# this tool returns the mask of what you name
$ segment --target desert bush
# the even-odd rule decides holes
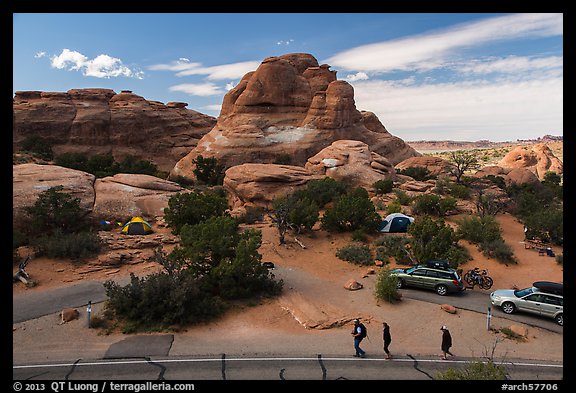
[[[375,286],[375,294],[376,298],[383,300],[390,303],[393,303],[401,300],[401,295],[397,288],[397,282],[398,278],[396,276],[390,275],[390,269],[386,268],[382,268],[379,273],[377,279]]]
[[[456,208],[456,202],[455,198],[451,197],[447,197],[443,198],[435,194],[426,194],[418,196],[414,199],[413,210],[414,214],[431,215],[437,216],[441,217],[446,215],[446,213]]]
[[[245,213],[238,217],[238,222],[240,223],[251,224],[262,221],[264,217],[265,209],[259,206],[247,206]]]
[[[457,369],[449,368],[446,371],[437,373],[435,379],[440,380],[504,380],[508,379],[507,376],[506,370],[504,366],[495,364],[491,360],[485,363],[481,361],[476,361],[468,363],[462,368]]]
[[[201,154],[194,159],[192,159],[192,163],[196,166],[193,172],[197,180],[205,184],[210,185],[222,185],[225,174],[225,167],[218,162],[217,158],[213,157],[204,158]]]
[[[420,181],[424,181],[435,178],[426,167],[418,166],[414,166],[412,167],[408,167],[402,170],[399,170],[398,173],[404,175],[412,177],[415,180]]]
[[[329,231],[353,231],[359,229],[363,229],[369,232],[374,231],[381,221],[381,218],[375,209],[375,206],[369,198],[368,193],[365,189],[358,187],[351,192],[339,198],[331,208],[327,209],[321,220],[322,227]]]
[[[441,218],[435,220],[430,216],[424,216],[416,219],[408,228],[408,233],[412,236],[410,244],[410,251],[417,261],[425,261],[433,259],[449,260],[454,267],[468,260],[467,254],[463,247],[457,245],[458,237],[455,232],[450,226],[445,224],[444,220]]]
[[[409,255],[408,250],[410,239],[404,236],[388,235],[380,237],[373,242],[376,247],[376,259],[386,263],[389,262],[389,258],[394,258],[397,263],[408,265],[412,263],[412,261]]]
[[[394,193],[396,197],[396,199],[402,206],[406,206],[410,205],[413,201],[413,198],[408,195],[405,191],[401,190],[395,190]]]
[[[96,233],[92,232],[65,233],[58,230],[48,235],[36,237],[31,240],[31,245],[34,247],[36,256],[45,256],[49,258],[69,258],[73,260],[79,260],[93,256],[99,253],[102,247],[102,242]]]
[[[291,165],[292,161],[292,158],[290,154],[284,153],[283,154],[279,154],[275,159],[273,163],[275,164],[282,165]]]
[[[471,195],[471,190],[466,184],[453,182],[448,178],[444,177],[437,180],[435,190],[438,194],[445,195],[449,195],[455,198],[464,199],[469,199]]]
[[[479,248],[482,253],[489,258],[493,258],[501,262],[506,263],[518,263],[514,255],[512,248],[504,242],[505,241],[501,238],[489,241],[485,241],[479,244]]]
[[[402,209],[400,204],[398,200],[397,200],[388,204],[386,210],[388,214],[396,213],[400,213]]]
[[[85,213],[80,206],[80,199],[72,197],[70,194],[63,192],[63,185],[52,187],[47,190],[40,193],[34,205],[24,208],[25,213],[30,217],[30,224],[28,227],[28,236],[33,236],[39,234],[51,233],[57,230],[67,233],[75,232],[78,229],[83,227],[85,222]]]
[[[501,229],[499,224],[496,220],[494,216],[489,215],[481,217],[473,216],[466,217],[459,221],[456,233],[461,238],[477,244],[483,242],[496,240],[501,238]]]
[[[327,204],[335,200],[346,193],[348,189],[348,185],[344,182],[338,181],[328,177],[318,180],[311,180],[307,183],[305,188],[301,190],[295,191],[293,195],[297,199],[302,199],[306,198],[316,203],[318,207],[322,208]]]
[[[393,188],[393,180],[389,179],[385,179],[387,180],[379,180],[373,183],[372,187],[374,188],[376,194],[379,195],[386,194],[392,192]]]
[[[52,145],[44,138],[38,135],[30,135],[23,140],[22,144],[22,148],[24,151],[28,151],[37,155],[41,158],[45,160],[51,160],[53,157]]]
[[[171,227],[174,234],[179,234],[181,229],[185,224],[194,225],[202,222],[211,217],[223,215],[228,208],[228,203],[226,197],[220,195],[216,192],[209,190],[203,193],[195,192],[177,193],[168,200],[168,207],[164,209],[164,218],[167,224]]]
[[[336,255],[339,259],[361,265],[369,265],[373,264],[374,260],[369,246],[365,245],[357,244],[351,244],[341,248],[337,250]]]

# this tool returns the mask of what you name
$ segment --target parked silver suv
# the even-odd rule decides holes
[[[546,317],[553,318],[559,325],[563,326],[563,284],[543,281],[534,282],[532,287],[526,288],[519,290],[496,290],[490,294],[490,300],[492,305],[501,307],[502,311],[508,314],[511,314],[517,311],[530,313]]]

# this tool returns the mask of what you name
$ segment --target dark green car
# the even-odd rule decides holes
[[[391,270],[389,275],[397,277],[398,281],[397,288],[410,287],[415,287],[433,290],[439,295],[443,296],[449,293],[459,292],[464,290],[464,285],[462,280],[459,276],[455,269],[449,268],[434,268],[421,265],[405,269],[400,268]]]

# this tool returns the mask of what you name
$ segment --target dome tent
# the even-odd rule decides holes
[[[414,223],[414,218],[408,216],[401,213],[391,213],[382,221],[378,227],[378,232],[389,232],[394,233],[403,232],[407,232],[409,224]]]
[[[151,224],[146,221],[140,217],[135,216],[123,226],[120,232],[123,234],[134,235],[143,235],[148,234],[153,232]]]

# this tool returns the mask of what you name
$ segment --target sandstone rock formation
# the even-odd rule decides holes
[[[233,209],[241,206],[247,203],[253,205],[268,206],[274,198],[284,196],[295,191],[299,188],[304,187],[309,180],[322,178],[325,176],[318,176],[314,175],[302,167],[286,165],[252,163],[248,163],[229,168],[226,172],[223,185],[231,197]]]
[[[371,187],[373,183],[379,180],[390,179],[395,177],[395,171],[393,166],[387,159],[376,153],[371,151],[367,144],[359,141],[349,140],[340,140],[334,142],[329,146],[325,148],[315,155],[309,158],[305,166],[307,170],[316,175],[326,176],[341,181],[349,183],[352,186],[361,186],[367,189]]]
[[[517,168],[513,169],[509,168],[504,168],[500,166],[487,166],[480,169],[471,176],[475,177],[480,178],[491,175],[503,178],[506,186],[508,186],[514,183],[518,184],[531,183],[533,184],[541,182],[534,172],[528,168]]]
[[[498,166],[511,169],[522,168],[528,169],[536,175],[542,181],[547,171],[555,172],[560,175],[563,173],[563,164],[553,153],[545,143],[540,143],[530,147],[522,146],[518,146],[509,152],[498,164]]]
[[[420,154],[400,139],[390,134],[373,113],[357,111],[355,104],[353,87],[345,81],[337,80],[335,71],[331,71],[328,65],[320,65],[311,54],[296,53],[265,59],[257,69],[246,74],[235,88],[230,90],[224,98],[220,115],[214,128],[199,141],[197,146],[185,157],[178,162],[171,173],[171,177],[181,176],[194,179],[192,159],[199,155],[216,158],[227,167],[248,163],[273,163],[282,155],[289,155],[292,165],[304,165],[307,159],[337,140],[344,139],[362,141],[369,145],[371,150],[381,155],[393,164]]]
[[[420,156],[418,157],[410,157],[395,165],[395,169],[398,171],[401,171],[411,167],[422,167],[426,168],[429,172],[431,176],[450,176],[450,170],[454,167],[451,163],[443,158],[431,156]]]
[[[187,103],[171,102],[165,104],[155,101],[150,101],[127,90],[117,94],[111,89],[73,89],[66,92],[17,91],[13,100],[13,150],[18,150],[25,139],[32,135],[39,135],[53,145],[53,152],[57,155],[67,152],[77,152],[89,155],[110,153],[120,162],[127,154],[137,158],[151,161],[157,165],[158,169],[167,172],[171,170],[176,162],[186,155],[196,144],[216,123],[216,118],[185,108]]]
[[[136,174],[118,174],[113,176],[97,179],[94,186],[95,192],[93,215],[97,217],[110,217],[124,221],[134,216],[154,217],[163,215],[163,209],[168,206],[168,199],[176,193],[185,190],[176,183],[148,175]]]
[[[13,166],[13,223],[16,227],[24,213],[25,207],[34,205],[40,193],[58,185],[64,186],[62,191],[80,200],[80,206],[90,219],[127,220],[136,214],[146,219],[150,219],[163,216],[163,209],[168,206],[168,200],[174,193],[185,191],[182,187],[175,183],[148,175],[126,174],[118,174],[114,176],[96,180],[94,176],[88,173],[54,165],[22,164]]]
[[[13,166],[13,223],[18,223],[23,213],[24,208],[35,204],[40,194],[50,188],[62,185],[63,189],[62,192],[69,194],[74,198],[80,199],[80,208],[84,210],[87,214],[92,211],[95,197],[94,184],[95,180],[95,176],[85,172],[53,165],[23,164]]]

